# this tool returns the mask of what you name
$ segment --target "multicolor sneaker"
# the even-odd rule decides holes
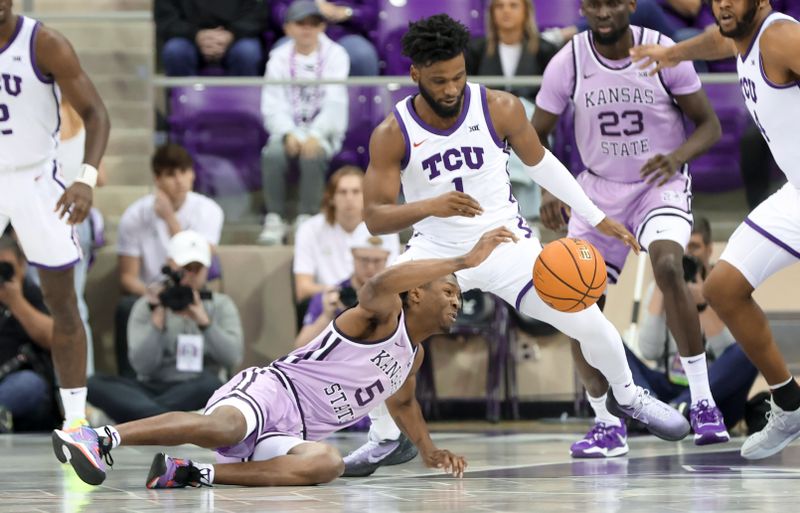
[[[606,407],[611,414],[621,418],[628,417],[638,421],[645,425],[648,431],[659,438],[670,441],[677,441],[686,437],[691,430],[689,423],[680,413],[666,404],[651,396],[649,391],[636,385],[636,391],[633,403],[629,405],[620,405],[616,400],[611,389],[607,394]]]
[[[620,426],[608,425],[602,422],[596,422],[584,437],[570,446],[570,453],[573,458],[608,458],[620,456],[628,453],[629,449],[627,442],[627,430],[624,422],[620,422]]]
[[[690,408],[690,421],[694,434],[694,443],[699,446],[720,443],[724,443],[730,441],[730,436],[726,429],[723,417],[721,412],[717,406],[711,406],[705,398]]]
[[[98,485],[102,483],[106,476],[106,464],[110,468],[113,464],[113,459],[110,454],[112,443],[110,437],[101,437],[90,427],[83,425],[76,428],[67,430],[53,430],[52,441],[54,452],[59,461],[63,463],[69,462],[83,481],[89,484]]]
[[[800,436],[800,409],[792,411],[784,411],[770,399],[771,411],[767,413],[767,424],[762,430],[748,437],[741,448],[741,457],[748,459],[760,459],[768,457],[780,451],[794,440]]]
[[[193,464],[191,460],[185,459],[174,458],[162,453],[157,453],[154,458],[145,484],[148,489],[181,488],[188,486],[192,487],[211,486],[208,482],[208,471],[201,470]]]
[[[407,462],[417,456],[418,450],[406,436],[401,434],[399,440],[386,440],[379,442],[369,441],[351,453],[344,457],[345,469],[342,477],[365,477],[371,475],[381,466],[395,465]]]

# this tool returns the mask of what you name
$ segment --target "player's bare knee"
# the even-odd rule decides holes
[[[243,415],[234,408],[230,407],[220,407],[215,410],[209,415],[205,415],[207,427],[219,445],[217,446],[229,446],[234,445],[242,441],[246,433],[246,422]]]
[[[316,484],[322,484],[330,482],[341,476],[344,471],[344,462],[338,450],[333,446],[326,444],[319,444],[318,449],[307,455],[309,459],[312,463],[308,466],[309,472],[308,476],[309,480]]]
[[[672,288],[680,285],[683,280],[683,275],[682,260],[674,254],[669,253],[659,255],[654,261],[653,264],[654,277],[658,285],[662,290]]]

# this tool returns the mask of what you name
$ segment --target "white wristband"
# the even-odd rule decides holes
[[[87,185],[92,189],[96,187],[97,179],[99,174],[97,169],[93,166],[89,164],[85,163],[81,166],[81,171],[79,175],[75,180],[75,182],[79,182]]]

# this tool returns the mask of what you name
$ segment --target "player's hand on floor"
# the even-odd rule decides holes
[[[618,239],[631,248],[637,255],[640,253],[641,248],[635,237],[622,225],[616,221],[606,216],[596,227],[596,229],[605,235],[613,237]]]
[[[647,184],[652,184],[657,182],[657,186],[662,186],[666,184],[672,176],[676,174],[681,164],[674,156],[670,155],[657,154],[648,160],[642,168],[640,174]]]
[[[518,237],[506,227],[499,227],[484,233],[475,245],[464,257],[465,263],[468,268],[475,267],[482,263],[499,245],[508,242],[518,242]]]
[[[650,76],[657,74],[662,69],[676,66],[680,62],[670,57],[669,47],[665,47],[657,44],[634,46],[630,51],[632,61],[641,69],[647,69]]]
[[[479,203],[469,195],[465,193],[457,191],[451,191],[431,199],[431,203],[430,208],[432,216],[444,218],[456,216],[473,217],[483,214],[483,211]]]
[[[464,457],[456,455],[447,450],[437,449],[433,451],[422,455],[425,465],[430,468],[437,468],[441,469],[445,472],[459,478],[463,477],[463,473],[467,467],[467,463]]]
[[[540,217],[545,227],[551,230],[558,231],[565,228],[569,218],[570,208],[546,190],[542,189],[542,193],[540,211]]]
[[[60,219],[67,215],[67,223],[71,225],[79,224],[86,218],[90,211],[93,197],[92,188],[83,183],[75,182],[67,188],[58,201],[54,210],[58,215]]]

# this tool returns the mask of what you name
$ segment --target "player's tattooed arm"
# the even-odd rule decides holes
[[[425,465],[430,468],[438,468],[457,477],[463,477],[464,471],[467,467],[467,462],[463,456],[456,455],[447,450],[437,448],[433,442],[416,397],[416,374],[423,361],[424,355],[423,346],[418,347],[413,367],[407,379],[394,395],[387,399],[386,404],[389,411],[398,427],[415,445],[418,449]]]
[[[767,27],[760,40],[760,45],[764,71],[768,79],[776,84],[783,85],[798,81],[800,77],[800,24],[787,21],[777,21]]]
[[[482,209],[476,200],[467,194],[455,190],[430,199],[402,204],[397,204],[400,187],[401,162],[408,156],[404,136],[394,116],[390,115],[374,131],[370,140],[370,160],[364,181],[364,220],[371,233],[376,234],[396,233],[428,217],[446,217],[457,216],[474,217],[482,213]]]

